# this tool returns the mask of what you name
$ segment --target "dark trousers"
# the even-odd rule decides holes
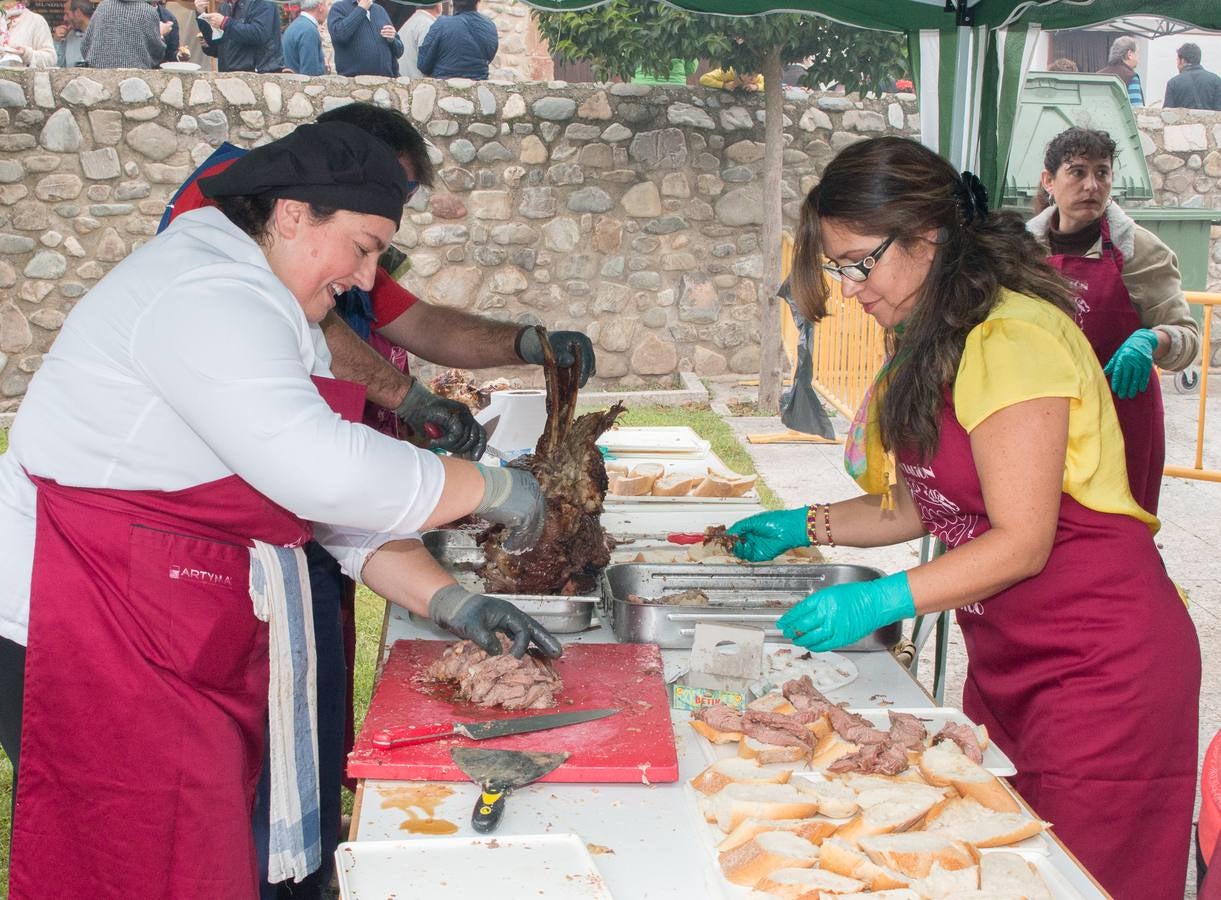
[[[269,884],[264,877],[260,893],[261,900],[277,900],[324,897],[331,881],[334,867],[334,853],[340,839],[341,799],[347,702],[347,670],[340,607],[345,588],[339,564],[315,541],[305,546],[313,597],[316,661],[318,755],[322,857],[320,868],[300,883],[292,882]],[[265,753],[263,770],[256,797],[252,823],[260,870],[265,875],[267,871],[269,831],[269,764]]]
[[[24,672],[26,648],[8,639],[0,638],[0,745],[11,762],[13,771],[11,803],[15,814],[22,719]]]

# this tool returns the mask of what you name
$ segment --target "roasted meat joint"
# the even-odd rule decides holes
[[[544,329],[537,328],[545,359],[547,421],[534,453],[512,463],[528,469],[538,480],[546,501],[546,521],[542,535],[533,549],[517,554],[504,548],[505,530],[497,525],[481,536],[486,562],[479,571],[489,592],[499,593],[568,595],[592,591],[598,574],[611,561],[608,537],[599,521],[608,487],[606,470],[596,441],[625,410],[623,405],[574,417],[582,371],[579,353],[573,366],[559,368]]]

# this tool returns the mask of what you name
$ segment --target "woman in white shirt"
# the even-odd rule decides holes
[[[10,879],[14,896],[31,896],[52,882],[66,896],[141,896],[154,883],[168,896],[254,896],[257,892],[250,815],[268,715],[269,629],[257,619],[250,598],[264,590],[250,557],[269,548],[286,563],[285,594],[301,589],[291,574],[311,533],[356,577],[387,598],[434,619],[460,636],[498,646],[497,631],[511,635],[520,654],[532,640],[551,656],[561,651],[553,636],[505,602],[461,591],[440,569],[417,564],[426,555],[411,533],[472,513],[508,525],[522,545],[535,541],[542,524],[542,496],[529,474],[437,457],[359,425],[364,389],[329,379],[329,358],[317,324],[344,289],[371,286],[377,259],[398,228],[408,182],[391,149],[352,125],[302,125],[289,137],[257,149],[199,186],[220,206],[188,213],[117,266],[74,309],[24,400],[0,466],[0,545],[6,547],[6,579],[0,583],[0,633],[8,646],[26,644],[20,766]],[[318,861],[309,857],[309,791],[299,799],[306,871]],[[289,706],[306,702],[289,690]]]
[[[46,20],[42,15],[27,8],[23,2],[0,3],[0,65],[19,64],[29,68],[50,68],[57,66],[57,55],[51,30]]]

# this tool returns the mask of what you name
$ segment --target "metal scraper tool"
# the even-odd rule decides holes
[[[457,747],[450,750],[452,759],[465,775],[480,787],[480,795],[477,799],[472,815],[472,826],[478,833],[488,833],[494,830],[502,816],[508,793],[546,776],[568,759],[570,753],[523,752],[506,750]]]

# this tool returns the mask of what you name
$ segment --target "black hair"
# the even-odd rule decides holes
[[[69,0],[69,10],[81,13],[88,17],[92,16],[96,9],[96,4],[88,0]]]
[[[426,187],[431,187],[435,178],[434,166],[428,155],[426,142],[407,117],[399,111],[363,102],[352,102],[323,113],[317,117],[317,123],[344,122],[359,128],[387,145],[399,156],[405,156],[410,160],[414,175],[414,180]]]
[[[1178,57],[1189,65],[1200,65],[1202,56],[1200,47],[1196,44],[1188,42],[1179,47],[1176,52]]]
[[[239,229],[258,243],[262,243],[268,236],[268,227],[277,199],[266,194],[255,195],[232,195],[216,198],[214,201],[222,213]],[[325,222],[335,214],[335,209],[310,203],[309,208],[310,215],[315,224]]]
[[[477,6],[478,0],[452,0],[452,8],[454,14],[475,10]]]

